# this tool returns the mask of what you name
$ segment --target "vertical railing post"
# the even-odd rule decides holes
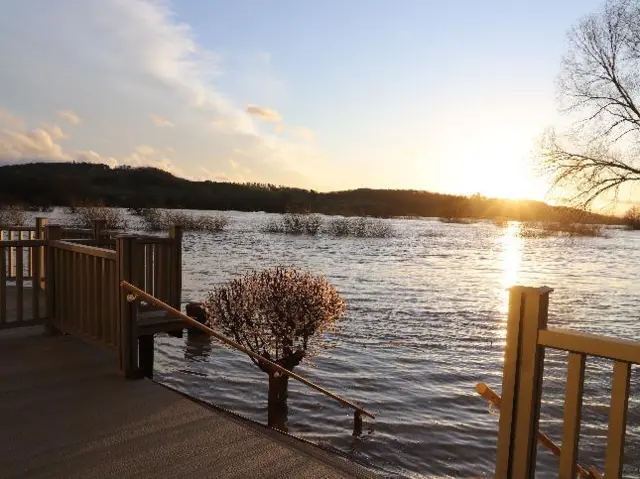
[[[495,475],[497,479],[534,478],[536,459],[536,436],[538,427],[541,397],[544,354],[544,348],[538,346],[538,331],[546,329],[550,288],[529,288],[517,286],[510,289],[509,311],[508,315],[501,405]]]
[[[132,261],[132,254],[134,250],[135,236],[117,236],[116,241],[117,265],[117,292],[118,304],[117,308],[118,314],[119,340],[119,362],[121,370],[127,378],[135,378],[139,377],[137,358],[137,335],[135,325],[135,307],[134,302],[129,302],[127,298],[127,292],[119,286],[122,281],[130,282],[134,273]]]
[[[62,236],[62,231],[60,226],[56,225],[46,225],[44,237],[47,242],[45,249],[45,256],[44,281],[46,297],[46,307],[47,315],[45,326],[45,334],[56,334],[59,332],[55,326],[57,306],[55,302],[56,292],[55,275],[55,269],[57,266],[55,260],[55,250],[50,242],[60,240]]]
[[[100,240],[107,225],[106,220],[94,220],[93,223],[93,239],[97,241],[99,241]]]
[[[171,280],[170,284],[171,306],[179,310],[181,309],[182,276],[182,226],[173,226],[169,232],[169,236],[174,239],[171,256],[172,262],[170,269]]]
[[[357,410],[354,410],[354,427],[352,435],[355,437],[359,437],[362,435],[363,427],[363,423],[361,411]]]
[[[34,256],[34,261],[38,260],[39,264],[40,278],[38,277],[40,290],[44,287],[45,267],[45,248],[38,248],[39,254]],[[35,238],[40,240],[45,239],[46,235],[45,229],[48,223],[48,219],[43,217],[36,217],[36,227]],[[34,280],[34,285],[35,283],[35,277]]]

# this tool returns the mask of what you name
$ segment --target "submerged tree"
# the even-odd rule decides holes
[[[640,207],[636,206],[631,208],[626,212],[625,217],[625,222],[627,229],[632,230],[640,230]]]
[[[560,85],[565,111],[576,120],[573,130],[562,136],[551,131],[544,147],[544,162],[553,175],[554,186],[571,189],[572,199],[585,207],[601,196],[617,197],[621,185],[640,181],[640,51],[640,0],[608,0],[600,12],[587,16],[572,29],[569,36],[570,48],[564,62]]]
[[[258,272],[251,272],[218,287],[210,293],[203,305],[210,325],[257,354],[291,371],[307,356],[318,352],[324,345],[319,333],[333,327],[335,322],[344,314],[345,303],[336,290],[324,277],[285,268],[274,268]],[[250,357],[259,368],[269,375],[269,426],[284,427],[282,418],[286,416],[286,406],[288,378],[267,364]]]

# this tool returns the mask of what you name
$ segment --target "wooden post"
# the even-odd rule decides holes
[[[174,242],[172,248],[170,273],[171,277],[170,288],[171,306],[181,311],[182,274],[182,228],[179,226],[173,226],[169,232],[169,237],[173,238]]]
[[[36,239],[46,239],[46,228],[48,224],[48,218],[40,217],[36,217]],[[39,269],[40,271],[40,288],[44,290],[44,282],[46,265],[45,261],[45,248],[39,248],[40,254],[38,255],[40,263]],[[34,261],[36,261],[36,257],[34,255]]]
[[[121,281],[125,281],[130,282],[133,274],[132,261],[132,254],[134,247],[135,236],[129,236],[123,235],[116,238],[117,267],[117,284],[113,286],[117,288],[118,307],[117,305],[120,349],[119,359],[120,367],[126,378],[131,379],[140,377],[137,358],[138,349],[137,344],[137,335],[135,325],[135,302],[129,302],[127,299],[127,294],[125,290],[119,286]]]
[[[94,220],[93,223],[93,239],[97,241],[101,239],[103,233],[102,233],[106,228],[107,225],[106,220]]]
[[[500,479],[510,479],[514,478],[533,479],[535,470],[538,422],[541,396],[544,355],[544,348],[538,345],[538,331],[546,328],[550,288],[528,288],[517,286],[511,287],[507,328],[507,342],[505,350],[501,412],[500,416],[495,478]]]
[[[149,378],[153,378],[154,349],[154,334],[146,334],[144,335],[140,335],[138,339],[139,351],[139,359],[140,371],[143,376]]]
[[[624,449],[627,420],[628,405],[631,371],[631,363],[620,361],[615,361],[613,371],[611,399],[609,413],[609,421],[607,439],[607,445],[605,459],[605,478],[610,479],[614,478],[618,479],[622,478],[623,468]]]
[[[45,334],[54,335],[60,332],[55,326],[56,319],[55,288],[55,270],[56,266],[55,261],[55,253],[54,249],[51,245],[52,241],[60,240],[62,236],[62,230],[60,226],[54,225],[46,225],[45,230],[45,238],[47,242],[45,249],[45,271],[44,275],[45,279],[46,305],[47,316],[45,324]]]
[[[362,415],[360,411],[356,410],[354,410],[354,427],[352,435],[355,437],[360,437],[362,434],[363,428],[363,424]]]

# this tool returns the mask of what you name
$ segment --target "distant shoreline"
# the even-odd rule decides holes
[[[488,198],[480,195],[465,196],[444,194],[418,190],[360,189],[322,193],[317,191],[259,183],[233,183],[189,180],[177,177],[163,170],[148,167],[136,168],[129,167],[111,168],[107,165],[87,163],[57,163],[38,162],[27,164],[0,166],[0,205],[16,205],[29,209],[54,205],[64,207],[84,205],[98,205],[129,208],[160,208],[227,211],[262,211],[270,213],[303,212],[350,216],[370,216],[387,218],[428,217],[459,219],[570,222],[608,224],[623,224],[623,218],[586,212],[572,208],[549,205],[541,201]]]

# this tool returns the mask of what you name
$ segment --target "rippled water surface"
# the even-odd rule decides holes
[[[513,284],[554,287],[550,303],[550,325],[640,340],[640,233],[607,229],[607,238],[579,238],[519,239],[517,222],[503,229],[486,222],[470,225],[444,224],[434,220],[392,220],[398,234],[394,239],[342,239],[281,236],[259,232],[269,214],[232,213],[229,231],[217,235],[187,234],[184,239],[184,301],[203,299],[210,288],[246,271],[278,265],[291,266],[324,274],[346,299],[348,308],[341,333],[332,339],[335,346],[309,363],[304,363],[295,371],[327,388],[355,400],[377,414],[376,420],[366,420],[363,436],[352,437],[352,412],[301,384],[290,382],[288,426],[291,433],[350,454],[357,461],[375,466],[393,477],[474,477],[493,476],[498,421],[474,390],[476,383],[485,382],[500,392],[507,299],[506,287]],[[208,340],[185,335],[183,339],[161,337],[156,345],[156,380],[261,422],[266,422],[267,378],[243,354],[228,350]],[[581,461],[603,468],[612,363],[590,358],[587,364],[581,445]],[[541,428],[559,443],[566,371],[566,354],[550,352],[546,355]],[[640,477],[640,380],[634,368],[628,420],[625,477]],[[558,463],[547,451],[538,450],[538,477],[553,477]]]

